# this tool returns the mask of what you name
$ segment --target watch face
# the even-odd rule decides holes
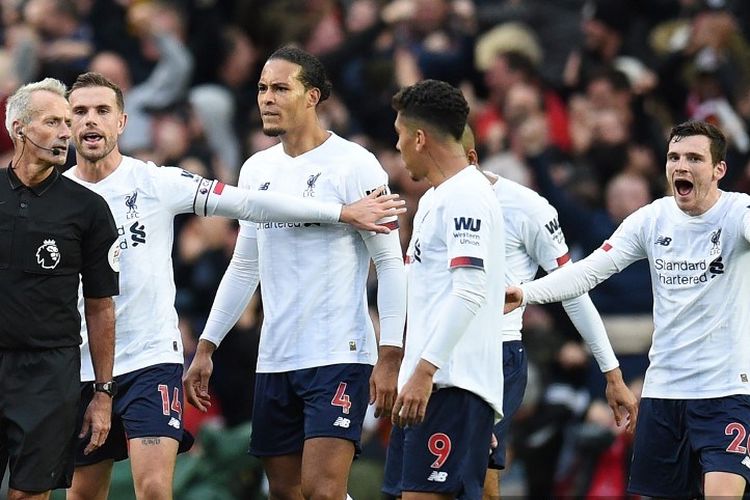
[[[116,396],[117,390],[117,385],[115,381],[111,381],[104,383],[94,383],[94,390],[98,392],[103,392],[107,394],[112,397]]]

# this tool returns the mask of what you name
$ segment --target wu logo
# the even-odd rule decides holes
[[[561,228],[557,219],[553,219],[544,225],[547,230],[551,235],[558,231]]]
[[[139,224],[136,220],[129,228],[131,234],[131,238],[133,242],[133,247],[146,243],[146,237],[145,226]]]
[[[472,218],[459,217],[454,219],[454,223],[456,231],[463,230],[467,230],[475,232],[479,231],[481,226],[481,219],[477,219],[475,220]]]
[[[303,197],[313,197],[314,193],[315,183],[321,174],[320,172],[312,175],[311,174],[307,180],[307,187],[303,193]]]
[[[127,210],[126,218],[129,219],[137,218],[139,215],[137,209],[137,198],[138,194],[137,190],[130,194],[125,196],[125,203]]]
[[[673,238],[664,236],[659,236],[654,243],[663,246],[669,246]]]

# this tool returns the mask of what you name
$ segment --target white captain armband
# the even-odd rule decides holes
[[[200,178],[198,182],[198,186],[195,193],[195,198],[193,204],[193,211],[196,215],[205,216],[210,215],[208,209],[210,196],[213,195],[220,196],[226,184],[215,180]]]

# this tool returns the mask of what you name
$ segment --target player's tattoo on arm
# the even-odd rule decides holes
[[[159,445],[161,441],[160,442],[160,437],[147,437],[141,439],[141,443],[145,446],[152,446]]]

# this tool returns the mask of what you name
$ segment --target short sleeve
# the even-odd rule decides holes
[[[361,162],[354,166],[351,172],[344,181],[345,189],[343,202],[346,204],[355,202],[378,189],[383,188],[383,194],[390,194],[390,189],[388,183],[388,175],[372,153],[365,151],[361,156]],[[378,221],[393,230],[399,229],[397,216],[391,216]]]
[[[564,235],[559,223],[558,212],[546,202],[540,209],[530,214],[522,228],[523,236],[527,252],[545,271],[550,272],[567,263],[570,259]]]
[[[359,158],[359,162],[353,166],[348,176],[344,181],[345,184],[344,203],[351,203],[356,201],[378,189],[384,186],[386,194],[390,192],[388,185],[388,176],[376,158],[370,152],[363,152]]]
[[[448,268],[467,267],[479,269],[485,269],[485,261],[492,251],[491,242],[492,225],[497,223],[496,216],[492,213],[493,207],[485,197],[477,196],[450,200],[444,207],[442,214],[442,221],[444,225],[448,262]],[[499,211],[499,205],[494,206]]]
[[[81,278],[84,298],[101,298],[119,294],[119,248],[117,240],[117,229],[111,212],[105,200],[98,195],[94,194],[89,212],[91,215],[88,226],[82,234],[82,259]]]

